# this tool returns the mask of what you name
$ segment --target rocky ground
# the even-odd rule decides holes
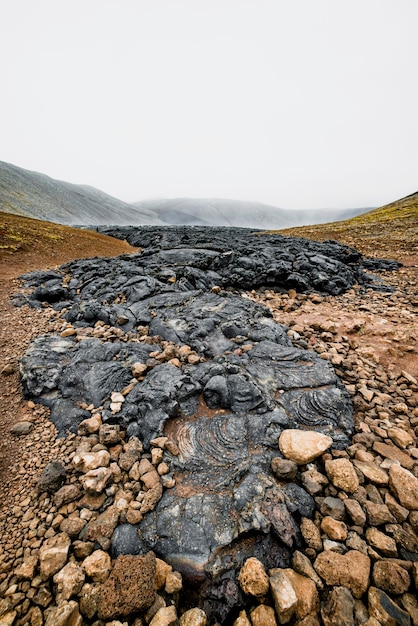
[[[314,518],[301,517],[302,547],[293,554],[291,567],[266,569],[256,558],[247,561],[240,572],[239,585],[246,598],[245,610],[228,618],[237,625],[295,624],[302,626],[353,624],[418,624],[418,446],[417,262],[418,258],[411,249],[404,268],[383,278],[397,289],[393,294],[377,293],[357,286],[341,296],[302,295],[291,290],[285,294],[263,289],[243,295],[271,308],[275,319],[289,327],[289,335],[298,345],[315,350],[322,358],[330,360],[353,399],[356,433],[346,450],[334,450],[328,441],[309,432],[302,440],[299,432],[285,431],[279,441],[272,469],[280,482],[295,481],[314,497],[316,504]],[[111,559],[109,539],[119,521],[136,522],[163,490],[171,488],[163,456],[169,440],[157,439],[146,454],[138,441],[125,439],[122,431],[101,424],[100,413],[86,405],[92,416],[80,426],[79,434],[57,440],[47,409],[22,400],[16,364],[33,337],[45,332],[74,333],[55,311],[10,307],[7,297],[20,287],[9,275],[2,282],[2,353],[3,416],[1,428],[3,442],[0,579],[0,624],[33,625],[114,624],[205,624],[206,618],[201,609],[191,607],[193,596],[183,585],[180,575],[151,554]],[[396,247],[390,251],[386,237],[384,255],[396,258]],[[136,499],[139,491],[150,496]],[[378,248],[369,251],[379,257]],[[100,332],[115,332],[105,327]]]

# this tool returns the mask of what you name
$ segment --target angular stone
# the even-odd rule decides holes
[[[359,488],[359,480],[352,463],[347,458],[341,458],[333,460],[327,460],[325,463],[325,469],[328,477],[334,486],[348,493],[353,493]]]
[[[60,602],[57,607],[52,608],[52,610],[48,611],[47,617],[45,622],[45,626],[81,626],[83,620],[79,612],[79,605],[73,600],[68,601],[70,602],[64,601]]]
[[[295,612],[295,616],[298,621],[312,614],[316,614],[319,609],[319,598],[316,586],[313,580],[298,573],[289,568],[285,570],[287,576],[293,588],[297,598],[297,603]]]
[[[356,623],[354,615],[354,600],[352,595],[347,587],[334,587],[330,592],[326,600],[322,605],[321,610],[321,615],[324,626],[356,626]]]
[[[192,608],[182,614],[179,620],[179,626],[206,626],[207,621],[207,617],[205,612],[201,609],[197,608]]]
[[[15,576],[22,579],[32,579],[34,576],[36,568],[38,564],[38,557],[35,555],[31,556],[28,556],[19,567],[16,568],[14,572]]]
[[[79,604],[81,613],[89,619],[93,618],[97,611],[98,604],[100,592],[100,584],[95,584],[85,583],[80,593],[80,600]]]
[[[394,523],[397,521],[394,517],[390,512],[388,508],[385,504],[377,504],[368,500],[364,505],[364,508],[367,514],[369,525],[374,526],[378,526],[384,524],[390,523]]]
[[[102,420],[100,415],[96,414],[91,417],[84,420],[78,425],[78,434],[81,436],[92,434],[99,432],[100,428],[102,425]]]
[[[104,582],[109,576],[111,569],[111,560],[109,554],[101,550],[97,550],[84,559],[81,566],[88,576],[95,582]]]
[[[399,464],[409,470],[413,468],[414,464],[414,460],[406,453],[402,451],[397,447],[390,444],[386,444],[382,442],[374,442],[373,446],[373,450],[378,454],[386,458],[399,462]]]
[[[411,581],[407,570],[399,564],[395,562],[382,560],[375,563],[373,567],[373,581],[375,586],[390,594],[400,595],[406,592],[409,588]]]
[[[80,481],[87,492],[93,494],[93,495],[102,493],[113,476],[110,468],[101,467],[90,471],[80,477]]]
[[[135,612],[142,612],[153,604],[156,594],[154,587],[155,571],[155,556],[151,551],[144,556],[136,556],[120,555],[115,561],[112,572],[102,586],[98,606],[99,619],[110,620],[120,616],[127,616]],[[119,592],[123,588],[123,595]]]
[[[401,505],[399,503],[390,493],[385,493],[385,503],[390,511],[399,523],[401,523],[407,519],[409,514],[409,510]]]
[[[300,529],[303,537],[307,545],[317,551],[322,551],[323,547],[320,531],[316,525],[308,518],[303,517],[301,520]]]
[[[54,497],[54,503],[57,508],[60,508],[63,504],[67,504],[76,500],[82,496],[81,492],[79,488],[76,484],[63,485],[55,494]]]
[[[411,622],[409,614],[403,610],[383,591],[373,586],[369,588],[368,595],[368,607],[370,616],[375,618],[378,622],[384,626],[410,626]]]
[[[321,579],[315,571],[308,557],[304,554],[299,551],[295,551],[292,558],[292,566],[295,571],[305,577],[310,578],[314,582],[317,589],[323,589],[323,584]]]
[[[72,464],[76,470],[81,472],[86,473],[92,470],[103,467],[108,467],[110,462],[110,453],[106,450],[100,450],[96,452],[82,452],[77,454],[73,457]]]
[[[60,531],[68,534],[72,538],[77,537],[82,530],[86,526],[86,521],[81,519],[78,517],[69,517],[71,518],[66,518],[61,522],[60,527]]]
[[[122,439],[122,435],[121,430],[119,425],[115,424],[102,424],[99,430],[99,440],[101,444],[108,445],[113,445],[119,443]]]
[[[85,578],[84,572],[80,566],[73,562],[69,562],[58,572],[54,575],[53,580],[57,587],[57,593],[60,600],[67,600],[81,591]]]
[[[16,423],[15,423],[10,430],[10,434],[17,436],[21,436],[29,434],[32,429],[33,429],[34,425],[32,422],[26,421],[20,421]]]
[[[273,608],[263,604],[259,604],[256,608],[252,610],[250,614],[252,626],[277,626],[277,622],[275,617],[275,613]]]
[[[45,541],[39,550],[40,574],[43,580],[45,580],[49,578],[59,571],[66,563],[71,542],[69,536],[65,533],[59,533]]]
[[[367,462],[354,459],[353,462],[354,466],[362,472],[367,479],[376,484],[381,486],[387,485],[389,481],[389,477],[386,471],[382,469],[376,464],[371,462]]]
[[[389,486],[392,492],[401,504],[401,505],[410,510],[418,510],[418,479],[410,472],[404,468],[393,464],[389,469]]]
[[[269,590],[269,580],[263,564],[259,560],[254,557],[251,557],[246,560],[240,571],[238,579],[240,585],[244,593],[260,598],[266,595]]]
[[[37,484],[37,489],[39,493],[46,491],[50,493],[54,493],[61,487],[65,480],[66,476],[66,472],[65,468],[61,463],[57,461],[53,461],[46,466]]]
[[[336,541],[345,541],[348,532],[346,524],[344,522],[338,521],[329,516],[327,516],[322,519],[321,523],[321,527],[322,531],[326,533],[329,538]]]
[[[407,431],[397,427],[393,427],[388,429],[388,435],[397,446],[403,449],[408,447],[408,446],[413,444],[415,440],[413,436]]]
[[[239,613],[239,614],[238,618],[234,621],[233,626],[252,626],[250,621],[245,611],[244,610]]]
[[[298,599],[291,582],[285,570],[278,568],[270,571],[270,587],[275,606],[277,616],[280,624],[285,624],[289,622],[296,610]]]
[[[328,585],[335,586],[343,586],[348,588],[354,597],[359,598],[364,594],[367,589],[369,584],[370,570],[371,565],[370,560],[366,555],[354,550],[350,550],[344,556],[335,552],[326,551],[319,554],[314,564],[314,568],[321,577]]]
[[[355,525],[363,527],[366,522],[366,515],[359,503],[355,500],[346,498],[344,501],[344,505],[350,517]]]
[[[295,479],[297,472],[298,468],[297,463],[291,460],[283,459],[279,457],[272,458],[271,464],[272,470],[275,476],[280,480],[287,480],[291,481]]]
[[[173,594],[177,593],[181,591],[183,587],[182,578],[181,574],[178,572],[169,572],[166,577],[165,585],[164,590],[167,594]]]
[[[90,521],[86,527],[83,530],[80,537],[83,541],[95,541],[100,537],[111,538],[119,520],[120,512],[114,504],[108,508],[94,520]]]
[[[398,554],[397,550],[396,543],[392,538],[380,531],[375,528],[368,528],[366,531],[366,539],[369,545],[380,552],[383,556],[390,557],[396,557]]]
[[[332,445],[333,441],[331,437],[315,431],[305,431],[294,429],[286,429],[281,434],[279,438],[279,447],[285,458],[293,461],[299,465],[303,465],[308,463],[320,456]]]
[[[160,608],[150,622],[149,626],[170,626],[175,624],[177,620],[177,615],[176,608],[173,604],[171,606]]]

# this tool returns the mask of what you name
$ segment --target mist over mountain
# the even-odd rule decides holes
[[[112,223],[127,225],[162,224],[157,215],[151,211],[135,207],[92,187],[84,185],[77,185],[53,179],[43,174],[26,170],[13,165],[0,161],[0,210],[14,214],[68,225],[83,224],[94,225]]]
[[[331,210],[327,209],[293,211],[261,203],[236,200],[220,199],[209,199],[178,198],[172,199],[141,201],[133,204],[140,209],[153,211],[162,222],[173,225],[192,225],[225,226],[274,229],[336,221],[350,218],[370,210],[370,208],[344,209]]]
[[[264,229],[280,229],[347,219],[370,210],[365,208],[338,210],[307,210],[293,211],[261,203],[237,200],[181,198],[143,201],[131,204],[124,202],[88,185],[78,185],[53,179],[46,175],[28,170],[0,161],[0,210],[17,215],[69,225],[189,225],[246,227]]]

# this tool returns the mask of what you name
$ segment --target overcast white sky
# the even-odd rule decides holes
[[[71,182],[90,184],[126,201],[178,196],[231,198],[261,201],[290,209],[377,206],[418,190],[418,47],[417,42],[418,0],[0,0],[0,160]]]

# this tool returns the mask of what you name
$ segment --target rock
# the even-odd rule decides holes
[[[353,465],[362,472],[367,479],[374,483],[378,485],[387,485],[389,481],[389,477],[386,471],[382,469],[374,463],[357,460],[353,460]]]
[[[323,590],[323,584],[321,579],[315,571],[308,557],[299,551],[295,551],[292,558],[292,566],[295,571],[303,576],[311,579],[315,584],[318,589]]]
[[[14,573],[18,578],[23,579],[32,579],[34,576],[36,568],[38,564],[38,557],[35,555],[31,555],[26,558],[20,566],[15,569]]]
[[[37,488],[39,493],[45,492],[53,493],[57,491],[61,487],[65,480],[66,476],[66,472],[65,468],[61,463],[57,461],[53,461],[46,466],[37,484]]]
[[[87,583],[84,584],[80,593],[79,607],[82,614],[89,619],[92,619],[97,612],[98,604],[100,593],[100,584],[95,584]]]
[[[329,496],[324,498],[320,504],[320,511],[323,516],[329,516],[337,520],[343,520],[345,517],[345,508],[344,503],[341,499]]]
[[[101,550],[95,550],[94,552],[85,558],[81,565],[86,574],[95,582],[104,582],[109,576],[111,569],[111,560],[109,554]]]
[[[15,610],[10,610],[0,615],[0,626],[11,626],[14,624],[17,613]]]
[[[388,523],[393,523],[397,521],[390,512],[388,508],[385,504],[377,504],[370,501],[364,502],[364,508],[367,514],[368,522],[370,526],[376,526]]]
[[[334,587],[330,592],[326,600],[321,607],[321,615],[324,625],[325,626],[356,626],[356,621],[354,617],[354,600],[352,595],[347,587]]]
[[[90,471],[80,477],[80,481],[87,492],[93,495],[101,494],[108,484],[112,477],[112,473],[110,469],[105,467],[100,467]]]
[[[310,495],[314,496],[320,494],[323,490],[324,486],[328,485],[329,483],[328,479],[321,473],[315,469],[310,469],[301,473],[301,477],[303,486]]]
[[[179,626],[206,626],[207,621],[207,617],[205,613],[202,609],[196,608],[192,608],[182,614],[179,620]]]
[[[418,601],[416,595],[408,594],[404,594],[401,599],[401,602],[403,607],[411,617],[412,624],[415,626],[418,622]]]
[[[108,445],[114,445],[118,443],[122,440],[122,436],[120,426],[117,424],[101,424],[99,431],[99,440],[101,444]]]
[[[271,463],[272,470],[275,476],[280,480],[286,480],[293,481],[295,478],[297,473],[298,467],[294,461],[286,459],[283,459],[279,457],[274,457]]]
[[[368,528],[366,531],[366,539],[368,544],[380,552],[383,556],[390,557],[397,557],[398,555],[396,543],[393,539],[375,528]]]
[[[410,510],[418,510],[418,479],[410,472],[404,468],[393,464],[389,469],[389,487],[401,505]]]
[[[285,624],[290,621],[296,610],[298,599],[290,579],[287,575],[286,570],[279,569],[277,568],[270,572],[270,578],[269,576],[271,592],[274,602],[276,613],[280,624]]]
[[[54,505],[59,509],[62,505],[67,504],[76,500],[81,497],[81,492],[79,488],[76,484],[63,485],[55,494],[54,497]]]
[[[168,572],[166,577],[164,591],[168,594],[173,594],[177,593],[181,591],[183,587],[182,578],[181,574],[178,572]]]
[[[234,621],[233,626],[252,626],[250,621],[245,611],[244,610],[239,613],[239,614],[238,618]]]
[[[400,595],[408,591],[410,584],[410,577],[407,571],[402,566],[395,562],[382,560],[375,563],[373,567],[373,581],[375,586],[390,594]]]
[[[388,435],[397,446],[403,449],[408,447],[408,446],[413,444],[415,441],[414,437],[407,431],[397,427],[393,427],[388,429]]]
[[[305,431],[292,429],[288,429],[283,431],[279,438],[279,447],[285,458],[293,461],[299,465],[303,465],[309,463],[322,454],[332,445],[333,441],[331,437],[315,431]]]
[[[277,626],[274,609],[270,607],[263,604],[260,604],[250,612],[251,622],[252,626]]]
[[[69,536],[65,533],[59,533],[44,542],[39,551],[40,574],[43,580],[45,580],[51,577],[61,569],[66,563],[71,542]]]
[[[359,480],[352,463],[348,459],[342,458],[332,460],[327,460],[325,463],[325,469],[328,477],[334,486],[348,493],[353,493],[359,488]]]
[[[329,538],[336,541],[344,541],[347,537],[347,529],[346,525],[342,522],[336,520],[329,516],[327,516],[322,519],[321,523],[321,527],[322,531],[326,533]]]
[[[390,493],[385,493],[385,502],[389,510],[399,523],[404,522],[408,517],[410,511],[406,508],[401,506],[397,501]]]
[[[385,592],[373,586],[369,588],[368,595],[368,607],[370,616],[375,618],[383,626],[410,626],[411,622],[409,614],[403,610],[394,602],[390,598]]]
[[[156,589],[159,590],[164,587],[166,582],[167,576],[173,570],[172,566],[168,564],[164,561],[156,557],[156,571],[154,584]]]
[[[99,414],[95,414],[90,418],[88,418],[79,423],[78,428],[78,433],[80,436],[84,436],[96,433],[98,433],[102,424],[102,420]]]
[[[396,446],[376,441],[373,445],[373,450],[378,454],[384,457],[398,462],[402,466],[409,470],[413,468],[414,464],[414,460],[406,453],[402,451]]]
[[[300,620],[310,615],[316,614],[319,608],[319,599],[317,589],[314,581],[309,578],[299,574],[291,569],[286,569],[285,572],[293,588],[297,598],[297,603],[295,613],[296,620]],[[275,570],[270,570],[272,574]]]
[[[319,552],[323,549],[322,541],[320,531],[314,523],[308,518],[302,518],[301,520],[300,529],[303,537],[307,545],[315,550]]]
[[[252,556],[251,558],[247,559],[240,571],[238,580],[244,593],[260,598],[264,597],[269,592],[269,579],[267,575],[263,564],[259,560]]]
[[[81,519],[78,517],[70,517],[64,519],[61,523],[59,527],[60,531],[66,533],[72,538],[77,537],[82,530],[86,526],[86,521]]]
[[[57,587],[57,597],[61,600],[68,600],[73,596],[80,592],[84,583],[85,577],[82,568],[73,562],[69,562],[58,572],[54,575],[53,580]]]
[[[369,584],[370,570],[371,565],[368,557],[360,552],[353,550],[349,550],[344,556],[335,552],[326,551],[319,554],[314,564],[315,569],[327,585],[347,587],[355,598],[361,598],[367,589]]]
[[[171,606],[160,608],[150,622],[149,626],[167,626],[174,625],[177,620],[177,614],[175,606],[171,605]]]
[[[17,436],[27,435],[32,430],[34,425],[32,422],[26,421],[19,421],[14,424],[10,430],[10,434]]]
[[[154,601],[156,593],[154,589],[155,567],[155,555],[151,552],[143,556],[135,556],[121,555],[116,560],[110,575],[102,586],[98,606],[98,614],[100,619],[109,620],[121,616],[127,616],[135,612],[141,612],[150,607]],[[123,594],[120,593],[120,588],[124,590]]]
[[[355,525],[362,527],[366,524],[366,515],[359,503],[355,500],[346,498],[344,501],[344,505],[350,517]]]
[[[79,611],[78,603],[71,599],[69,602],[63,601],[59,603],[57,607],[55,607],[48,611],[47,617],[45,621],[45,626],[81,626],[83,621]]]
[[[108,467],[110,462],[110,453],[106,450],[101,450],[96,452],[83,452],[76,454],[73,458],[72,463],[76,470],[85,473],[95,469],[100,468]]]
[[[82,532],[80,538],[84,541],[97,541],[101,536],[111,540],[111,538],[119,520],[120,512],[114,504],[108,508],[95,519],[89,522]]]

